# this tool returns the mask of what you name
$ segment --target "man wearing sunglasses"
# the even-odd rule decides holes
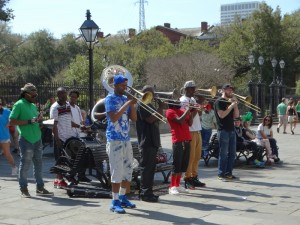
[[[31,197],[28,191],[28,183],[27,179],[29,170],[32,162],[34,166],[34,175],[36,182],[36,195],[47,196],[54,194],[45,189],[42,174],[43,165],[42,158],[43,151],[42,150],[41,130],[39,124],[42,120],[42,115],[39,115],[37,108],[35,104],[37,96],[37,89],[32,83],[28,83],[21,89],[21,93],[18,101],[14,105],[12,111],[10,115],[10,125],[16,126],[20,134],[19,142],[21,151],[20,153],[19,182],[22,197],[29,198]]]

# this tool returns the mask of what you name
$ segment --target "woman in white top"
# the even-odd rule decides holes
[[[264,117],[262,123],[260,124],[259,125],[257,130],[256,139],[257,144],[261,145],[265,147],[267,152],[267,158],[269,162],[271,160],[269,159],[274,159],[275,162],[279,161],[277,149],[276,141],[273,137],[272,122],[272,117],[269,115]]]

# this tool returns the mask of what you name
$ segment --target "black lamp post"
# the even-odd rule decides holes
[[[87,21],[86,19],[82,25],[81,24],[80,31],[81,33],[88,46],[89,50],[89,108],[90,112],[91,112],[94,105],[94,101],[93,84],[93,48],[99,28],[96,23],[92,20],[91,19],[91,15],[90,10],[87,10],[86,15]]]
[[[278,93],[279,95],[277,88],[278,90],[278,86],[276,82],[276,72],[275,72],[277,64],[277,61],[274,57],[271,61],[271,62],[273,69],[273,78],[272,82],[269,87],[270,87],[270,111],[272,116],[275,116],[276,112],[276,103],[278,100]]]
[[[281,100],[285,95],[286,86],[284,85],[283,78],[283,70],[285,66],[285,64],[284,60],[281,60],[279,63],[281,70],[281,77],[279,87],[279,96],[280,94],[279,99]]]
[[[264,59],[261,55],[258,59],[258,61],[260,68],[260,72],[258,77],[257,92],[257,100],[258,98],[257,104],[260,109],[261,109],[261,115],[259,116],[264,116],[265,97],[265,84],[262,78],[262,67],[264,63]]]
[[[256,105],[257,101],[256,94],[256,84],[254,80],[254,67],[255,57],[251,54],[248,58],[250,64],[251,70],[251,78],[249,82],[248,83],[249,93],[252,98],[252,104]],[[254,122],[256,119],[256,112],[252,109],[249,110],[252,112]]]

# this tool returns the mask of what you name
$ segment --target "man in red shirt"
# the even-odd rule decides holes
[[[186,110],[180,109],[181,107],[180,102],[170,101],[169,104],[169,108],[166,112],[166,116],[168,121],[171,128],[172,140],[173,158],[173,162],[174,168],[171,177],[171,181],[169,191],[169,193],[174,195],[188,191],[180,185],[181,174],[186,171],[189,163],[190,147],[191,135],[189,130],[189,126],[191,126],[193,122],[193,117],[190,116],[190,109]]]

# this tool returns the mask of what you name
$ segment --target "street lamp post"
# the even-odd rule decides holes
[[[286,86],[284,85],[283,78],[283,69],[285,68],[285,64],[284,60],[281,60],[279,63],[281,70],[281,75],[279,89],[279,96],[280,94],[279,99],[281,100],[285,95]]]
[[[274,57],[271,61],[271,62],[273,69],[273,78],[272,82],[269,87],[270,87],[270,112],[272,116],[275,116],[276,112],[276,100],[278,100],[278,92],[277,90],[278,86],[276,82],[276,71],[277,61]]]
[[[265,84],[262,78],[262,67],[264,63],[264,59],[261,55],[258,59],[258,61],[260,68],[260,72],[258,77],[257,92],[257,100],[258,98],[257,104],[258,106],[261,110],[261,115],[259,116],[264,116],[265,97]]]
[[[249,93],[252,98],[253,102],[252,103],[256,105],[257,104],[256,85],[256,84],[254,80],[254,67],[255,57],[251,54],[248,58],[251,68],[251,78],[249,82],[248,83]],[[251,109],[250,110],[252,113],[254,122],[256,119],[256,111],[255,111]]]
[[[94,101],[93,84],[93,49],[94,43],[96,39],[99,28],[96,23],[92,20],[91,19],[91,15],[90,10],[87,10],[86,14],[86,18],[87,18],[81,26],[80,31],[82,35],[88,46],[89,52],[89,109],[90,114],[94,105]]]

